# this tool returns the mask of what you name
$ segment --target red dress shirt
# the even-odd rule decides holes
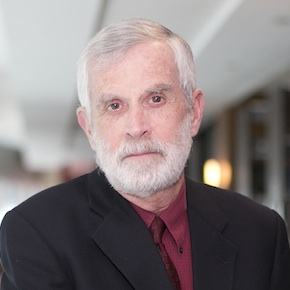
[[[163,220],[167,227],[164,232],[162,239],[167,251],[171,258],[178,272],[182,290],[193,290],[193,284],[192,259],[191,251],[190,234],[187,210],[186,194],[185,183],[181,189],[180,193],[170,206],[160,213],[159,215]],[[133,204],[132,205],[133,207],[141,217],[148,228],[152,222],[156,214],[147,211]]]

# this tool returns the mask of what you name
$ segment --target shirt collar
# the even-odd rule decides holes
[[[177,245],[182,244],[185,238],[185,233],[187,222],[187,213],[186,190],[185,182],[182,186],[180,191],[178,195],[168,208],[162,211],[159,215],[163,220],[166,224],[167,228],[174,239]],[[143,220],[147,227],[149,228],[156,214],[147,211],[131,203],[131,204]]]

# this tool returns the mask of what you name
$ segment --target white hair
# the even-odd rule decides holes
[[[78,64],[78,72],[77,79],[78,93],[80,104],[86,108],[88,116],[90,116],[90,76],[92,71],[95,73],[109,66],[120,57],[124,55],[129,49],[138,44],[153,41],[162,41],[168,44],[172,49],[179,74],[180,85],[184,92],[187,102],[189,108],[192,104],[192,93],[195,89],[195,73],[193,57],[191,49],[187,42],[177,35],[165,27],[153,21],[142,19],[132,19],[109,25],[104,28],[93,37],[84,50]]]

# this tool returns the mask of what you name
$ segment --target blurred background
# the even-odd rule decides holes
[[[191,46],[195,57],[198,87],[204,91],[206,106],[203,123],[199,136],[195,139],[191,157],[185,172],[195,180],[238,191],[247,196],[278,211],[289,224],[290,212],[290,40],[290,0],[142,0],[0,0],[0,221],[7,211],[32,195],[45,188],[87,172],[94,168],[94,157],[84,134],[78,126],[75,113],[78,104],[75,79],[77,60],[87,41],[101,28],[113,22],[129,18],[149,18],[166,26],[184,38]]]

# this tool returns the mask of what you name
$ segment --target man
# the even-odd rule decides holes
[[[82,55],[79,66],[78,86],[81,105],[77,110],[77,118],[96,154],[97,170],[91,173],[39,193],[7,214],[3,222],[1,232],[1,257],[4,268],[1,290],[16,289],[38,290],[65,289],[89,290],[98,289],[144,289],[246,290],[283,290],[290,289],[290,252],[284,223],[277,213],[235,193],[214,188],[193,182],[185,178],[184,169],[192,144],[192,139],[197,133],[201,122],[204,103],[201,90],[195,88],[193,58],[188,44],[172,32],[156,23],[145,20],[130,20],[109,26],[98,33],[90,42]],[[162,224],[162,232],[158,232]]]

